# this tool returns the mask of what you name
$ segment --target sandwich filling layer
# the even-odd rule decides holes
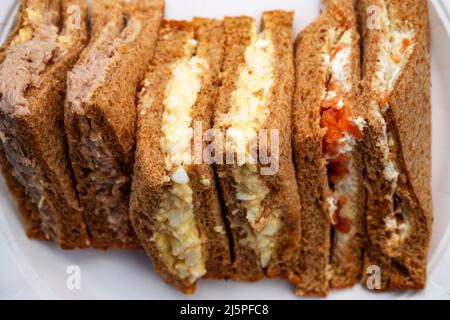
[[[345,239],[352,231],[352,226],[356,217],[355,206],[358,195],[357,174],[352,153],[355,143],[362,139],[362,131],[366,121],[362,119],[353,117],[349,99],[352,93],[352,74],[351,65],[353,42],[353,34],[351,29],[344,31],[336,29],[330,29],[328,35],[328,42],[324,50],[324,65],[328,75],[324,99],[321,106],[321,127],[326,129],[323,141],[323,149],[327,163],[327,172],[332,195],[326,199],[331,221],[339,238]]]
[[[245,52],[245,62],[239,71],[235,90],[232,94],[229,111],[225,114],[221,114],[219,120],[220,127],[227,128],[227,152],[231,151],[236,155],[237,164],[233,166],[231,173],[234,181],[235,195],[240,210],[245,213],[249,228],[242,228],[249,231],[246,238],[259,254],[261,267],[265,268],[269,264],[272,252],[275,246],[274,238],[279,226],[279,220],[278,215],[272,212],[264,212],[263,202],[270,190],[258,172],[257,160],[251,146],[256,146],[255,142],[258,136],[258,130],[264,128],[270,111],[269,105],[273,83],[273,67],[275,59],[275,51],[270,31],[266,30],[258,34],[254,25],[252,29],[251,42]]]
[[[383,173],[384,177],[391,185],[391,193],[386,196],[387,200],[391,202],[393,206],[393,212],[384,218],[386,232],[385,249],[393,253],[400,246],[408,235],[410,230],[408,218],[403,211],[401,202],[396,195],[398,180],[401,175],[396,157],[396,144],[394,136],[389,132],[384,113],[390,108],[389,103],[389,98],[401,73],[413,52],[415,32],[408,22],[401,21],[391,18],[389,5],[383,0],[383,9],[381,12],[381,23],[382,23],[380,44],[378,54],[378,59],[377,71],[372,80],[372,87],[376,95],[376,99],[371,106],[372,112],[379,123],[381,129],[377,143],[383,155],[384,170]]]
[[[87,50],[85,57],[68,73],[68,87],[67,94],[70,105],[77,118],[79,134],[78,151],[81,157],[81,164],[85,178],[87,178],[90,190],[95,193],[95,206],[93,210],[95,215],[105,217],[109,227],[114,232],[121,232],[118,227],[127,225],[123,222],[128,220],[128,201],[126,196],[129,182],[129,178],[124,172],[121,164],[117,161],[111,148],[106,142],[101,130],[85,115],[85,108],[89,107],[95,90],[105,83],[108,72],[113,64],[119,59],[121,50],[125,50],[124,46],[135,40],[141,29],[141,21],[123,16],[105,25],[91,46]]]
[[[165,155],[165,169],[167,176],[167,187],[164,191],[156,216],[158,224],[158,230],[154,233],[153,238],[162,259],[169,270],[181,278],[193,283],[206,273],[205,263],[206,259],[204,248],[204,239],[197,221],[193,201],[193,191],[190,184],[188,172],[191,161],[191,147],[193,136],[192,118],[191,113],[202,86],[202,79],[208,68],[207,61],[195,55],[197,43],[195,39],[191,38],[185,44],[185,57],[174,63],[172,67],[172,75],[165,89],[164,110],[162,121],[162,128],[161,147]]]
[[[125,50],[124,46],[129,43],[135,40],[141,29],[141,21],[123,16],[106,24],[100,32],[100,33],[91,46],[87,48],[87,52],[81,63],[79,63],[68,73],[68,99],[74,109],[82,115],[84,106],[90,103],[95,90],[104,84],[107,75],[111,65],[120,58],[120,54],[121,50]]]
[[[65,28],[61,34],[58,24],[59,16],[58,7],[53,4],[46,8],[30,6],[24,10],[25,14],[21,27],[17,35],[12,41],[10,46],[6,49],[4,62],[0,65],[0,109],[3,115],[0,121],[0,138],[6,157],[12,168],[12,174],[23,187],[26,193],[39,210],[41,221],[41,228],[47,238],[54,238],[56,234],[53,218],[54,214],[45,196],[46,193],[53,194],[58,190],[51,190],[51,185],[46,182],[42,168],[23,150],[21,142],[19,141],[13,118],[17,116],[26,116],[30,114],[27,90],[34,88],[39,89],[43,83],[42,75],[49,65],[57,61],[63,57],[72,43],[72,34],[80,30],[80,25],[67,23],[80,14],[80,7],[73,5],[68,7]]]
[[[67,19],[65,23],[65,28],[61,34],[58,24],[58,20],[59,12],[54,7],[36,9],[31,7],[25,8],[25,17],[17,36],[12,41],[11,45],[6,49],[5,58],[0,67],[0,88],[2,95],[0,106],[2,110],[19,115],[29,114],[29,109],[28,100],[26,96],[26,91],[31,88],[39,88],[42,84],[42,74],[46,69],[48,65],[57,61],[63,57],[71,43],[73,33],[77,32],[81,28],[79,24],[69,23],[76,16],[80,16],[80,7],[73,5],[68,7],[67,12]]]

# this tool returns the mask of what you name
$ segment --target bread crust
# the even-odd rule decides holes
[[[85,2],[80,0],[62,0],[51,4],[60,14],[59,24],[62,29],[67,22],[68,14],[67,10],[70,5],[79,5],[81,15],[79,32],[74,37],[74,41],[66,54],[56,62],[51,62],[41,76],[43,80],[41,87],[30,87],[25,94],[29,102],[29,113],[20,115],[15,113],[6,114],[2,112],[2,121],[7,122],[16,133],[15,137],[26,157],[32,160],[35,165],[40,168],[43,182],[45,186],[43,194],[53,212],[50,218],[50,233],[42,230],[42,223],[38,208],[27,194],[25,189],[12,174],[12,168],[6,157],[5,150],[1,146],[0,157],[0,162],[7,184],[17,201],[27,231],[27,235],[31,238],[46,239],[52,238],[64,249],[84,247],[90,244],[75,190],[72,173],[70,168],[63,126],[63,104],[65,92],[66,71],[74,64],[87,40],[87,10]],[[26,15],[25,10],[31,1],[23,0],[21,4],[14,28],[0,52],[0,62],[4,61],[7,49],[18,34]],[[39,8],[48,8],[50,1],[43,1],[38,4]]]
[[[66,99],[65,126],[69,144],[69,148],[72,167],[77,181],[77,187],[91,237],[92,246],[103,249],[115,247],[126,248],[139,248],[140,244],[134,233],[129,217],[128,207],[130,188],[130,180],[134,158],[136,108],[135,101],[138,84],[143,78],[146,69],[152,57],[164,8],[164,0],[127,1],[95,0],[93,4],[93,40],[108,21],[124,15],[140,21],[141,29],[134,40],[121,46],[120,51],[120,59],[115,59],[108,67],[105,79],[99,87],[93,92],[89,105],[84,106],[84,112],[82,116],[75,111],[70,101]],[[96,182],[92,183],[86,173],[86,165],[80,151],[83,124],[87,124],[102,136],[104,148],[111,153],[114,162],[120,167],[121,173],[127,180],[115,196],[121,209],[118,215],[120,219],[116,229],[110,228],[107,214],[95,212],[99,205],[96,201]],[[92,41],[80,56],[78,64],[83,64],[88,60],[89,51],[96,43]]]
[[[270,113],[263,128],[270,130],[275,129],[279,130],[279,171],[274,175],[259,176],[270,190],[261,204],[263,212],[273,214],[276,210],[280,212],[280,228],[274,239],[276,243],[267,269],[263,270],[260,265],[259,253],[250,245],[245,242],[248,232],[248,222],[245,212],[239,206],[235,196],[234,178],[231,171],[235,165],[219,164],[216,167],[221,188],[227,220],[230,227],[234,254],[233,269],[233,279],[244,281],[255,281],[263,278],[265,274],[270,277],[280,276],[295,281],[294,271],[296,257],[300,242],[300,203],[297,193],[291,146],[291,111],[293,88],[293,76],[292,23],[293,13],[284,11],[271,11],[263,13],[262,23],[264,30],[270,30],[275,50],[274,81],[269,106]],[[236,89],[236,84],[241,67],[245,62],[245,51],[251,40],[251,30],[253,23],[253,19],[249,17],[226,17],[224,21],[226,37],[225,54],[222,76],[222,83],[218,99],[215,120],[215,127],[221,130],[224,137],[226,136],[226,128],[221,127],[218,116],[227,112],[230,107],[231,96]]]
[[[393,251],[386,247],[384,240],[387,236],[384,219],[394,212],[393,203],[385,199],[391,194],[389,181],[380,178],[384,169],[383,157],[376,143],[379,136],[380,128],[373,116],[368,112],[367,119],[368,124],[364,137],[364,159],[366,170],[366,182],[368,195],[367,208],[367,220],[368,246],[365,259],[365,269],[371,265],[378,265],[381,270],[381,290],[400,289],[416,289],[425,287],[427,256],[433,218],[431,186],[431,123],[429,34],[427,0],[413,0],[399,1],[387,0],[390,18],[411,25],[415,33],[413,40],[414,48],[398,79],[388,100],[389,109],[383,114],[387,124],[387,130],[394,142],[394,151],[400,174],[394,200],[402,205],[402,212],[408,219],[411,228],[410,232],[399,248]],[[378,98],[371,84],[376,68],[376,61],[381,31],[376,29],[370,29],[362,22],[363,45],[363,91],[360,104],[367,107],[373,104]],[[382,4],[381,0],[360,0],[359,13],[363,22],[369,18],[368,7]]]
[[[25,189],[12,174],[13,169],[6,157],[2,144],[0,147],[0,162],[1,170],[8,188],[14,197],[16,201],[25,229],[27,236],[32,239],[46,240],[46,235],[41,229],[41,220],[39,212],[35,204],[26,194]],[[17,36],[22,25],[26,14],[25,11],[28,1],[21,1],[18,12],[16,16],[14,26],[0,49],[0,63],[2,63],[5,57],[5,50],[10,46],[12,41]]]
[[[224,209],[227,222],[230,227],[233,255],[233,279],[243,281],[255,281],[261,279],[264,275],[262,270],[259,265],[259,259],[257,253],[249,246],[241,245],[247,235],[245,230],[241,226],[248,224],[245,216],[231,214],[235,209],[235,197],[234,192],[233,179],[227,169],[227,165],[220,165],[216,164],[215,167],[219,181],[220,189],[224,205]],[[252,27],[253,19],[249,17],[224,17],[225,44],[224,61],[222,67],[220,92],[216,104],[214,127],[220,130],[225,137],[225,130],[217,126],[217,113],[226,113],[230,105],[229,100],[232,94],[236,89],[235,81],[238,76],[239,67],[245,62],[245,51],[251,40],[250,31]]]
[[[190,173],[196,185],[192,186],[195,192],[194,199],[196,203],[195,208],[198,212],[200,223],[203,229],[203,233],[207,235],[208,240],[207,245],[208,259],[206,263],[207,274],[205,276],[209,278],[223,279],[230,277],[231,269],[231,260],[230,243],[227,232],[227,227],[223,216],[222,211],[215,174],[211,165],[203,163],[192,167]],[[215,107],[215,103],[219,90],[219,78],[224,56],[224,46],[225,42],[223,21],[201,18],[194,18],[193,23],[195,30],[195,37],[198,42],[197,55],[204,57],[208,60],[210,79],[204,81],[205,83],[199,95],[192,114],[193,121],[202,121],[203,131],[212,128],[213,115]],[[202,185],[200,181],[206,178],[211,182],[209,187]],[[219,234],[214,228],[216,227],[222,230]],[[207,143],[203,141],[203,151],[206,147]]]
[[[294,91],[294,64],[292,36],[292,28],[294,13],[280,10],[264,12],[262,18],[263,29],[272,30],[272,35],[275,46],[276,64],[274,70],[274,83],[270,105],[271,113],[267,120],[266,129],[279,129],[280,144],[279,149],[280,156],[279,161],[279,172],[275,175],[264,176],[270,191],[265,209],[270,211],[281,210],[281,222],[280,229],[275,238],[277,245],[273,251],[271,261],[266,271],[268,277],[282,277],[295,282],[295,274],[296,260],[301,243],[301,205],[295,175],[295,169],[292,154],[292,102]]]
[[[330,285],[336,288],[350,287],[358,281],[361,272],[365,230],[364,229],[363,214],[365,194],[361,178],[362,166],[357,145],[350,154],[355,169],[357,194],[357,200],[354,204],[355,215],[348,238],[344,241],[339,240],[340,233],[331,227],[326,200],[332,193],[329,184],[327,172],[327,162],[323,149],[323,140],[326,130],[321,124],[321,105],[325,95],[329,75],[321,54],[327,41],[329,29],[336,28],[352,31],[352,54],[350,64],[346,67],[350,68],[352,89],[347,101],[354,117],[361,114],[356,100],[359,90],[360,69],[359,62],[359,35],[357,29],[356,18],[352,1],[339,1],[331,0],[325,2],[325,9],[320,17],[299,34],[295,44],[296,88],[293,105],[293,143],[300,197],[302,204],[302,246],[299,258],[297,294],[309,296],[327,296]]]
[[[200,18],[194,18],[193,22],[179,21],[165,21],[161,29],[155,55],[140,94],[137,137],[136,160],[134,170],[131,200],[131,219],[136,232],[153,263],[155,270],[161,274],[164,280],[185,293],[193,293],[196,285],[172,273],[166,266],[152,238],[155,232],[159,229],[156,214],[160,206],[163,193],[171,186],[163,180],[167,174],[164,167],[165,152],[161,148],[163,105],[166,87],[172,76],[173,64],[185,57],[184,48],[186,41],[193,37],[197,41],[196,56],[206,60],[208,64],[208,70],[202,79],[202,84],[195,103],[192,108],[192,125],[196,122],[201,122],[203,132],[210,128],[214,103],[218,88],[218,79],[223,57],[223,46],[224,42],[222,21]],[[205,240],[203,249],[206,256],[205,266],[207,271],[206,277],[223,279],[229,277],[231,261],[229,243],[226,233],[214,231],[218,227],[225,232],[226,228],[223,219],[213,171],[211,165],[194,163],[187,167],[190,184],[193,194],[194,213],[201,234]],[[205,179],[209,181],[209,186],[202,183]]]

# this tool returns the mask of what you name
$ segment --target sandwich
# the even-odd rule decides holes
[[[132,172],[134,153],[136,110],[135,100],[138,84],[143,78],[153,53],[163,12],[164,2],[160,0],[130,0],[126,1],[96,0],[92,1],[93,33],[90,43],[82,53],[77,63],[67,76],[67,96],[65,106],[65,126],[72,168],[76,179],[76,185],[91,240],[92,246],[105,249],[110,247],[127,248],[139,248],[139,242],[135,235],[129,217],[130,176]]]
[[[294,86],[294,76],[292,34],[293,13],[284,11],[272,11],[262,13],[262,31],[258,33],[254,19],[247,17],[228,17],[224,18],[225,42],[225,56],[222,68],[221,85],[214,120],[215,135],[214,140],[214,158],[224,204],[225,214],[230,230],[233,251],[232,278],[236,280],[255,281],[264,277],[285,277],[295,282],[297,276],[295,271],[300,241],[300,205],[292,158],[291,139],[291,108]]]
[[[365,172],[367,191],[367,248],[365,252],[364,265],[365,272],[364,283],[369,289],[389,290],[394,289],[417,289],[425,287],[426,277],[426,265],[433,218],[431,183],[431,128],[429,31],[427,1],[421,0],[392,1],[387,0],[364,0],[359,2],[363,41],[363,91],[360,103],[366,110],[367,127],[365,128],[363,141]]]
[[[0,51],[0,165],[7,184],[17,202],[29,238],[53,240],[66,249],[88,246],[89,242],[71,171],[64,132],[64,105],[66,73],[76,61],[87,40],[87,10],[85,0],[22,0],[15,26]]]
[[[203,161],[202,150],[207,146],[202,137],[210,130],[215,98],[218,90],[218,79],[223,57],[224,33],[222,21],[194,17],[193,22],[179,21],[165,21],[161,28],[154,58],[142,86],[139,96],[136,152],[130,206],[130,217],[137,235],[152,261],[155,269],[161,274],[164,280],[185,293],[194,293],[196,281],[203,276],[213,278],[227,278],[230,271],[230,250],[226,227],[223,218],[213,170],[207,160]]]
[[[324,3],[324,9],[320,17],[299,34],[295,44],[296,88],[293,105],[293,144],[300,198],[302,203],[302,243],[299,261],[300,274],[296,294],[310,296],[326,296],[330,286],[337,288],[351,287],[358,281],[362,270],[364,238],[364,212],[365,190],[362,178],[362,163],[358,145],[362,138],[362,131],[365,124],[357,103],[360,77],[359,50],[359,37],[355,12],[352,0],[329,0]]]

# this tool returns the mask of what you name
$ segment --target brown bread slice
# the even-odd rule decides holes
[[[302,205],[302,245],[299,263],[299,281],[297,285],[297,294],[309,296],[326,296],[330,286],[337,288],[350,287],[358,281],[361,273],[364,236],[363,212],[365,195],[361,177],[362,165],[357,146],[342,154],[348,159],[353,178],[351,193],[338,191],[329,167],[331,161],[327,151],[327,128],[323,124],[322,120],[326,112],[326,94],[328,90],[339,93],[339,86],[332,83],[337,81],[330,66],[324,64],[324,55],[328,55],[331,60],[344,50],[339,43],[347,43],[346,47],[350,50],[348,63],[344,67],[348,74],[346,78],[351,87],[345,95],[343,108],[351,109],[351,120],[360,114],[356,100],[359,90],[360,69],[359,62],[359,37],[353,4],[352,0],[346,1],[331,0],[325,2],[324,12],[298,36],[295,45],[296,91],[294,95],[293,124],[293,136],[294,154],[297,170],[297,177]],[[330,211],[328,199],[343,196],[348,199],[347,204],[353,206],[353,211],[348,210],[340,213],[346,223],[335,221],[331,224],[332,218],[339,211]],[[336,39],[330,35],[331,30],[338,30]],[[343,37],[349,32],[348,41]]]
[[[126,1],[94,0],[92,8],[94,34],[91,42],[81,55],[77,64],[68,76],[68,93],[66,101],[65,126],[68,139],[71,162],[77,183],[77,187],[91,238],[92,246],[100,248],[118,247],[129,248],[140,247],[129,219],[129,205],[130,179],[133,163],[136,113],[135,98],[138,84],[142,79],[152,57],[161,19],[163,15],[163,0]]]
[[[416,289],[425,287],[427,257],[433,219],[431,187],[431,123],[429,34],[427,1],[421,0],[391,1],[377,0],[362,0],[359,5],[363,38],[363,94],[360,101],[361,106],[367,108],[367,126],[364,136],[364,160],[366,169],[367,201],[367,221],[368,247],[365,257],[365,268],[376,264],[381,270],[381,290],[396,289]],[[404,65],[391,91],[382,98],[372,82],[378,71],[377,62],[384,29],[382,23],[379,28],[370,28],[371,24],[365,23],[373,21],[374,9],[384,8],[385,4],[390,25],[396,30],[414,30],[412,41],[402,42],[402,52],[407,52]],[[386,106],[381,112],[386,123],[390,158],[395,160],[395,168],[398,173],[396,189],[392,189],[393,184],[384,176],[386,163],[383,151],[378,142],[383,132],[380,122],[372,108]],[[373,282],[367,283],[369,273],[364,279],[364,285],[373,286]],[[394,230],[385,223],[395,221]],[[399,241],[392,240],[398,235]]]
[[[7,184],[17,201],[29,238],[53,239],[64,249],[88,246],[89,242],[85,226],[73,183],[63,126],[63,120],[66,72],[75,62],[87,39],[87,10],[85,1],[77,0],[45,1],[23,0],[21,4],[14,29],[7,39],[0,51],[1,70],[5,72],[4,85],[0,90],[1,104],[0,113],[1,133],[0,162]],[[17,99],[19,93],[11,94],[17,88],[23,93],[23,101]],[[27,74],[35,74],[31,80],[26,80]],[[40,68],[30,67],[33,63]],[[13,83],[14,87],[8,84]]]
[[[291,106],[292,102],[294,73],[293,65],[292,28],[293,12],[271,11],[264,13],[262,19],[263,28],[270,36],[273,44],[272,85],[270,89],[270,96],[267,107],[269,116],[259,129],[267,129],[269,133],[279,130],[279,157],[273,155],[279,165],[278,171],[271,175],[262,175],[257,171],[254,177],[269,190],[260,204],[261,217],[255,220],[256,224],[252,227],[247,218],[248,208],[237,198],[239,191],[233,170],[241,170],[238,164],[216,164],[225,206],[226,217],[230,226],[234,254],[233,269],[233,279],[245,281],[254,281],[262,278],[266,272],[269,277],[282,276],[295,281],[294,271],[300,243],[300,207],[291,149]],[[233,95],[237,92],[239,77],[246,64],[245,53],[247,48],[251,43],[251,34],[254,21],[248,17],[226,17],[224,21],[226,40],[221,89],[217,104],[214,127],[220,129],[225,139],[228,126],[221,123],[223,117],[232,107]],[[259,248],[255,240],[256,232],[263,233],[268,224],[278,215],[278,228],[268,242],[273,246],[267,267],[263,269]],[[258,161],[257,170],[263,165]]]
[[[164,138],[163,123],[164,115],[167,110],[166,102],[169,85],[175,76],[175,69],[179,62],[191,59],[202,59],[209,65],[200,76],[201,85],[190,113],[192,119],[189,127],[194,128],[194,123],[201,124],[203,132],[210,128],[215,99],[218,88],[218,78],[223,57],[223,48],[224,42],[222,22],[217,20],[195,18],[192,23],[183,21],[167,21],[162,24],[154,58],[140,94],[136,153],[130,206],[132,222],[138,236],[151,259],[156,270],[162,275],[163,279],[185,293],[193,293],[195,289],[195,282],[178,274],[174,269],[175,263],[167,262],[167,253],[162,252],[157,243],[160,236],[176,234],[176,229],[169,230],[167,226],[168,220],[161,220],[160,210],[164,207],[164,198],[175,183],[166,177],[171,175],[165,166],[167,153],[162,142]],[[203,241],[201,252],[204,257],[204,265],[207,277],[220,278],[227,278],[230,270],[230,248],[222,215],[212,167],[204,163],[200,164],[197,162],[193,164],[183,164],[189,178],[188,184],[193,193],[192,200],[192,215],[196,223],[190,228],[197,228]],[[185,48],[194,39],[197,43],[194,53],[186,53]],[[188,85],[183,81],[182,86]],[[172,135],[179,135],[176,131]],[[177,264],[184,259],[180,258]]]

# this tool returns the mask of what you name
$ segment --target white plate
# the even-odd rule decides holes
[[[110,250],[106,252],[93,250],[62,251],[51,243],[31,241],[25,237],[14,202],[1,181],[0,186],[0,298],[34,298],[89,299],[93,298],[118,299],[178,299],[186,297],[167,285],[153,272],[145,254],[141,251]],[[429,258],[428,284],[425,290],[416,292],[372,293],[358,286],[348,290],[332,291],[329,298],[334,299],[426,298],[450,299],[450,250],[448,244],[450,232],[450,168],[449,164],[450,140],[450,106],[447,105],[450,100],[450,69],[449,12],[445,8],[444,0],[430,1],[431,30],[432,34],[433,170],[433,189],[435,213],[435,222]],[[237,0],[217,1],[195,0],[167,0],[166,18],[175,19],[189,19],[195,16],[222,17],[226,15],[250,15],[259,20],[262,11],[268,9],[292,9],[296,11],[295,34],[318,16],[320,5],[320,0],[299,1],[287,0]],[[206,280],[199,283],[196,294],[189,298],[209,299],[296,299],[292,288],[288,283],[278,280],[265,280],[253,284]],[[15,0],[2,0],[0,4],[0,35],[3,42],[12,21]],[[79,266],[81,271],[81,290],[69,290],[66,284],[68,277],[67,268],[72,265]]]

